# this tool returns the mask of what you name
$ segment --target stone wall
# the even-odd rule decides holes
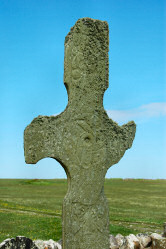
[[[153,233],[149,234],[141,234],[135,235],[131,234],[127,236],[123,236],[120,234],[115,235],[117,236],[110,235],[110,249],[166,249],[166,241],[165,232],[161,235],[156,233]],[[17,236],[16,239],[12,238],[11,239],[7,239],[0,244],[0,249],[62,249],[62,240],[56,242],[50,239],[51,240],[46,241],[38,240],[32,241],[31,239],[21,236]],[[94,248],[84,248],[87,249],[96,249]],[[103,249],[102,245],[101,245],[100,249]]]
[[[153,234],[141,234],[135,235],[131,234],[127,236],[123,236],[120,234],[115,235],[117,236],[110,235],[110,249],[150,249],[166,249],[166,238],[161,235],[156,233],[151,233]]]

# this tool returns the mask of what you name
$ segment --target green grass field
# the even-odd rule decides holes
[[[9,237],[14,237],[18,235],[26,236],[32,239],[41,239],[46,240],[50,239],[57,240],[62,237],[61,217],[62,213],[61,210],[63,199],[67,190],[67,181],[63,179],[49,180],[27,180],[15,179],[11,180],[4,179],[0,179],[0,242]],[[110,233],[115,234],[119,233],[126,235],[132,233],[136,234],[140,232],[162,232],[162,228],[163,224],[166,220],[166,180],[139,180],[130,179],[126,180],[120,179],[105,179],[105,193],[108,199],[110,211]]]

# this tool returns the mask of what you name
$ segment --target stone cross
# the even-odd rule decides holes
[[[24,143],[25,159],[26,163],[33,164],[44,158],[48,157],[56,159],[62,166],[66,173],[68,181],[68,190],[63,203],[63,249],[109,249],[109,210],[107,201],[104,192],[104,181],[107,170],[121,159],[127,149],[131,148],[135,134],[136,124],[132,121],[121,127],[109,118],[103,107],[103,96],[105,91],[108,87],[108,51],[109,49],[108,26],[107,22],[96,20],[89,18],[82,18],[77,21],[68,34],[65,39],[64,80],[68,95],[68,104],[64,112],[56,116],[39,116],[32,121],[30,125],[26,127],[24,134]]]

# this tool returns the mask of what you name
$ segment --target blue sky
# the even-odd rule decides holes
[[[166,90],[164,66],[165,57],[164,53],[165,37],[164,28],[166,7],[163,0],[81,0],[0,0],[0,120],[0,178],[66,178],[65,173],[62,167],[53,159],[43,159],[35,165],[26,165],[24,161],[23,142],[23,132],[26,126],[38,115],[51,115],[59,113],[64,110],[67,104],[67,94],[63,82],[64,40],[70,29],[80,17],[88,17],[108,21],[110,32],[109,73],[109,88],[104,95],[104,106],[111,118],[121,124],[133,120],[137,123],[137,130],[135,140],[131,149],[127,151],[125,155],[117,165],[112,166],[106,177],[135,178],[166,178]]]

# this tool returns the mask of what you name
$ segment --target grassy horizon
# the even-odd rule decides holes
[[[62,236],[62,227],[61,220],[63,199],[67,191],[67,179],[0,179],[0,242],[7,238],[20,235],[35,239],[49,240],[47,239],[59,240]],[[162,179],[157,179],[153,180],[149,179],[134,179],[106,178],[104,187],[105,189],[105,194],[108,200],[110,215],[110,233],[115,234],[120,233],[123,235],[151,232],[156,232],[161,233],[163,229],[163,224],[166,220],[166,180]]]

